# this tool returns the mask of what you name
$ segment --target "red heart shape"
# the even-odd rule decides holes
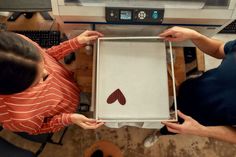
[[[115,90],[112,94],[111,92],[110,96],[107,98],[107,103],[110,104],[114,103],[117,99],[118,101],[121,105],[125,105],[126,103],[126,99],[124,95],[123,94],[120,89]]]

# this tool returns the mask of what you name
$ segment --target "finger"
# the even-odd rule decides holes
[[[98,128],[105,124],[104,122],[101,122],[97,124],[97,128]]]
[[[81,125],[82,125],[84,129],[95,129],[103,125],[104,124],[100,123],[93,125],[89,125],[85,123],[81,123]]]
[[[96,40],[98,37],[99,36],[91,36],[87,37],[88,42]]]
[[[81,117],[81,121],[86,122],[92,122],[90,123],[96,122],[96,120],[91,118],[88,118],[82,115]]]
[[[96,31],[89,31],[88,30],[87,35],[91,36],[91,35],[95,36],[93,35],[101,36],[105,36],[101,33]]]
[[[98,123],[96,122],[83,122],[89,125],[96,125]]]
[[[96,123],[96,120],[94,119],[89,118],[85,121],[91,123]]]
[[[87,125],[88,127],[88,125],[84,123],[79,123],[79,126],[83,128],[84,129],[88,129]]]
[[[99,120],[98,118],[97,122],[100,123],[104,123],[103,120]]]
[[[170,29],[165,29],[164,31],[159,34],[163,34],[166,33],[170,31]]]
[[[167,130],[170,132],[175,133],[179,133],[177,134],[182,133],[178,130],[174,129],[170,127],[167,127]]]
[[[90,31],[87,30],[83,32],[79,35],[86,35],[84,36],[88,35],[88,32]]]
[[[185,120],[189,119],[190,117],[184,114],[179,110],[177,112],[178,116]]]
[[[174,123],[166,122],[162,122],[162,124],[167,125],[165,126],[170,127],[177,130],[181,130],[181,124]]]
[[[89,125],[85,123],[81,123],[82,128],[87,129],[95,129],[96,127],[96,125]]]
[[[160,34],[159,36],[164,37],[172,36],[174,33],[174,31],[172,30],[167,30],[167,31]]]
[[[102,125],[106,123],[103,122],[97,122],[93,123],[89,122],[84,122],[85,124],[90,125]]]
[[[165,37],[164,40],[174,42],[179,41],[179,39],[178,38],[170,37]]]

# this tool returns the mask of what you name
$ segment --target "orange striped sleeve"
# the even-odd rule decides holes
[[[78,49],[84,46],[84,44],[80,44],[77,39],[78,38],[74,38],[64,42],[57,46],[54,46],[46,50],[46,54],[47,53],[53,57],[57,60],[59,60],[73,51]]]
[[[72,114],[66,113],[62,113],[62,114],[54,116],[53,117],[42,124],[41,128],[31,133],[34,134],[39,134],[43,133],[56,132],[68,125],[72,124],[71,117],[70,119],[71,115]]]
[[[50,73],[46,81],[30,88],[23,92],[8,96],[4,97],[0,96],[0,122],[4,128],[16,132],[26,132],[30,134],[38,134],[43,133],[54,132],[58,131],[64,127],[68,125],[72,124],[71,118],[71,113],[75,113],[78,106],[79,98],[79,88],[75,83],[72,76],[67,73],[54,58],[58,59],[62,58],[67,54],[74,50],[79,48],[83,46],[75,38],[59,45],[47,50],[48,54],[42,53],[46,61],[45,66]],[[37,44],[33,42],[40,50],[40,51],[45,52]],[[32,42],[31,40],[23,36],[21,36],[30,42]],[[52,57],[48,56],[51,55]]]

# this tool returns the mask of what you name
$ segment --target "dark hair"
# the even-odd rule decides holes
[[[37,48],[33,44],[29,42],[19,35],[9,32],[0,32],[0,94],[3,95],[18,93],[23,91],[30,87],[35,80],[38,73],[38,64],[41,60],[41,58]]]

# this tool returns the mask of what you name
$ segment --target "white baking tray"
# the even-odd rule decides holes
[[[94,89],[93,94],[95,109],[95,117],[97,120],[101,120],[105,122],[139,122],[172,121],[177,121],[175,88],[174,87],[175,117],[170,118],[168,87],[167,67],[166,54],[166,44],[161,37],[104,37],[98,39],[97,46],[97,53],[94,60],[96,70],[94,74],[96,75],[94,83]],[[174,76],[173,61],[172,57],[171,69],[172,67],[172,76]],[[169,41],[169,46],[172,53],[171,44]],[[175,83],[173,78],[173,87]]]

